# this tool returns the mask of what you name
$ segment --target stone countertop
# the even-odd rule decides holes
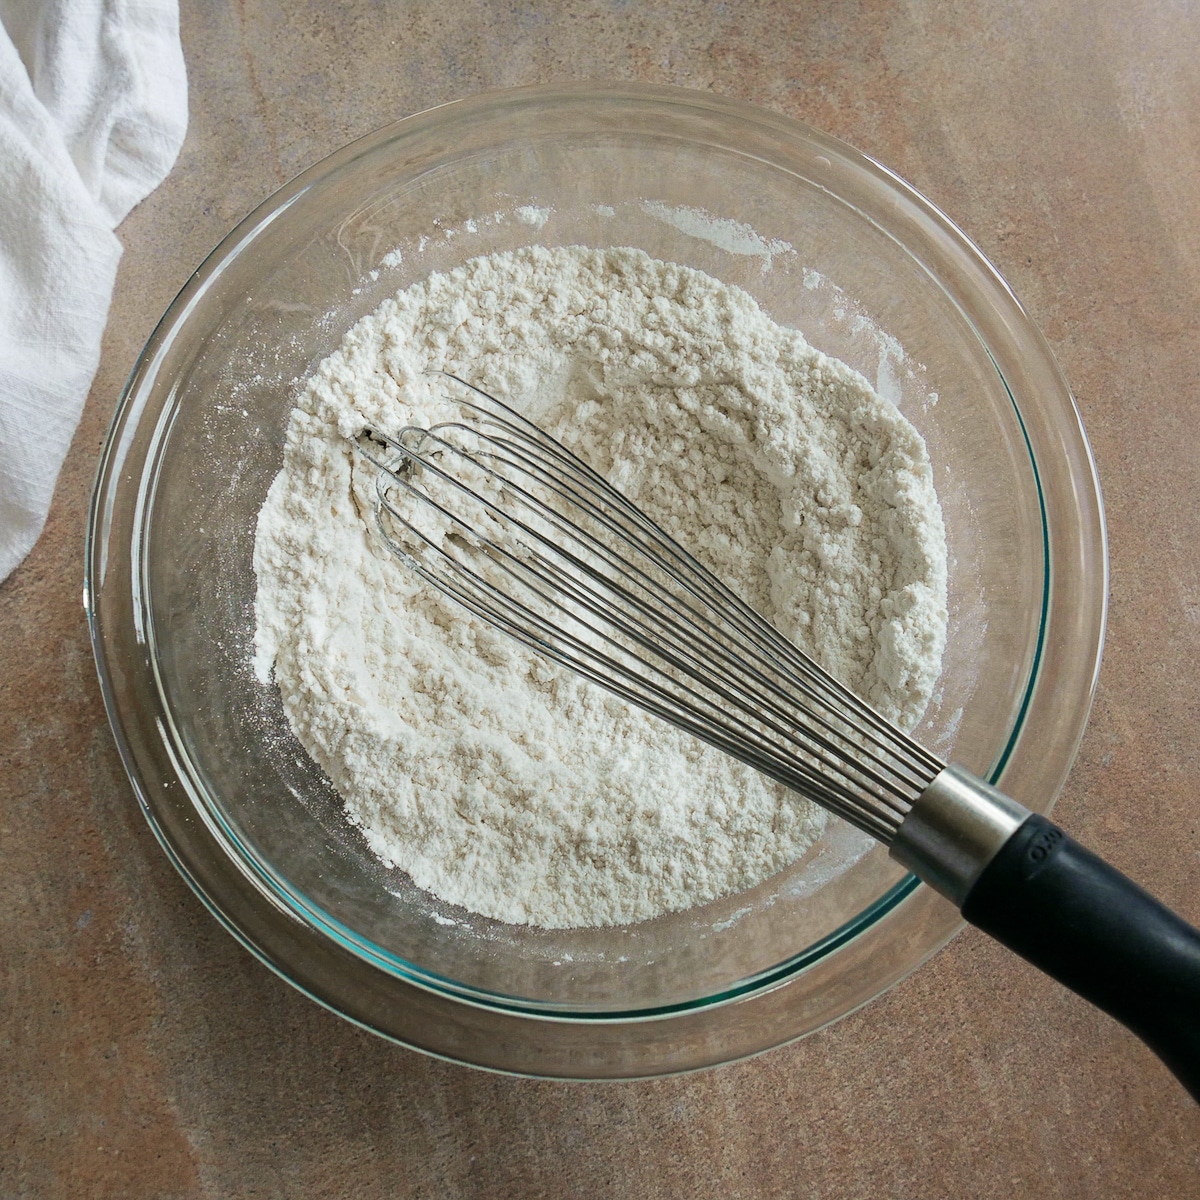
[[[1113,563],[1105,665],[1091,722],[1057,813],[1063,824],[1186,916],[1200,923],[1200,403],[1200,17],[1188,0],[812,2],[512,0],[430,3],[182,0],[192,110],[190,131],[175,171],[120,229],[125,252],[98,374],[42,540],[0,591],[0,747],[5,793],[0,819],[0,997],[5,1065],[0,1115],[0,1195],[7,1197],[760,1197],[1200,1197],[1200,1111],[1145,1048],[1116,1024],[970,929],[887,996],[821,1033],[753,1061],[683,1078],[599,1087],[515,1080],[443,1063],[385,1043],[323,1011],[265,970],[220,929],[172,869],[138,812],[105,721],[80,602],[84,519],[99,448],[125,378],[156,320],[193,268],[236,220],[293,174],[353,137],[400,116],[486,88],[571,79],[637,79],[714,90],[792,115],[842,137],[897,171],[949,214],[1001,270],[1051,343],[1082,409],[1105,491]]]

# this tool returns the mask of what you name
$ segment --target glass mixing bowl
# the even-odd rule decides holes
[[[299,385],[360,317],[402,286],[476,255],[531,243],[635,246],[743,286],[778,320],[866,374],[927,438],[948,533],[951,624],[942,680],[917,735],[939,755],[961,761],[1037,811],[1049,809],[1068,771],[1085,723],[1100,656],[1107,561],[1094,464],[1071,398],[1046,345],[995,271],[945,217],[879,164],[796,122],[709,95],[656,87],[539,87],[477,97],[411,117],[355,142],[285,186],[233,231],[198,270],[164,316],[133,371],[103,454],[90,522],[86,596],[97,662],[114,733],[145,815],[171,859],[218,919],[252,952],[306,994],[357,1023],[414,1047],[488,1068],[556,1077],[633,1077],[685,1070],[745,1056],[812,1031],[864,1003],[917,966],[960,927],[959,915],[865,838],[837,822],[800,862],[755,889],[688,911],[627,927],[559,932],[503,925],[440,902],[373,858],[324,777],[289,731],[276,693],[252,674],[255,517],[282,459],[283,432]]]

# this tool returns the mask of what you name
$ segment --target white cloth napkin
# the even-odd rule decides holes
[[[177,0],[0,0],[0,581],[20,563],[41,533],[57,477],[96,370],[121,247],[113,231],[130,209],[158,185],[173,165],[187,128],[187,88],[179,36]]]

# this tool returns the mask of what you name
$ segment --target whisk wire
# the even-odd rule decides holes
[[[829,752],[830,741],[810,733],[808,740],[796,736],[795,713],[763,696],[763,690],[787,701],[787,693],[765,673],[750,668],[716,641],[697,643],[698,620],[715,632],[717,626],[692,606],[686,606],[682,622],[661,607],[647,603],[640,592],[619,586],[607,575],[586,574],[589,564],[506,509],[505,514],[518,531],[567,563],[565,569],[548,556],[538,559],[538,570],[553,577],[557,590],[577,607],[565,606],[539,585],[542,576],[530,569],[522,557],[493,542],[485,542],[489,556],[547,608],[579,621],[579,607],[614,627],[624,638],[663,660],[673,670],[703,683],[725,703],[744,707],[753,699],[775,719],[756,713],[757,720],[768,732],[816,758],[823,772],[845,773],[843,762]],[[665,684],[652,690],[660,701],[677,692],[672,707],[677,716],[698,706],[708,710],[712,697],[681,683],[679,676],[659,666],[652,657],[640,660],[638,665],[653,672]],[[661,592],[658,582],[580,528],[570,532],[601,556],[618,575]],[[856,783],[869,788],[877,801],[902,815],[902,809],[887,795],[887,779],[860,760],[855,766]],[[736,716],[737,708],[720,711],[761,754],[768,754],[772,743],[760,729]],[[456,455],[465,453],[439,433],[448,426],[435,426],[414,447],[410,438],[399,439],[406,449],[420,454],[428,442]],[[524,503],[536,508],[559,530],[566,533],[561,521],[533,495],[506,478]],[[620,656],[628,655],[629,645],[590,623],[587,630]],[[465,490],[462,479],[424,454],[429,469],[460,490]],[[536,637],[542,649],[551,637],[563,637],[562,624],[541,621]],[[641,614],[659,636],[652,638],[640,624],[620,618],[622,602]],[[712,663],[691,649],[704,643],[724,667],[721,677],[714,677]],[[502,605],[511,623],[517,611],[509,598],[489,587],[492,603]],[[572,650],[594,657],[585,641],[572,639]],[[431,500],[432,505],[466,528],[457,513]],[[390,513],[413,530],[385,494],[384,502]],[[805,768],[809,787],[825,776]],[[497,506],[471,491],[472,497],[494,512]],[[486,582],[477,572],[471,572],[472,583],[483,587]],[[831,735],[842,733],[829,722],[819,722]],[[528,619],[533,615],[528,606],[520,607],[519,616]],[[460,571],[467,569],[460,559],[454,560]],[[411,493],[414,487],[404,480],[404,489]],[[480,460],[497,457],[481,453]],[[863,755],[878,765],[876,756]]]
[[[730,611],[742,616],[752,640],[761,645],[773,661],[779,655],[811,683],[813,699],[822,699],[836,712],[839,706],[854,710],[857,726],[868,725],[883,732],[889,752],[894,751],[895,728],[841,683],[801,653],[788,639],[648,518],[641,510],[614,488],[600,474],[527,419],[471,383],[450,374],[446,376],[486,402],[482,405],[462,398],[459,403],[484,417],[485,422],[510,431],[524,442],[532,444],[576,478],[584,481],[593,500],[602,506],[607,505],[623,513],[653,543],[656,550],[686,572],[678,581],[730,621]],[[923,771],[940,769],[941,763],[918,744],[905,741],[904,755],[920,765]],[[553,487],[553,478],[546,480]]]
[[[567,527],[553,510],[508,475],[500,475],[524,504],[537,511],[559,534],[583,544],[638,590],[621,589],[616,598],[634,608],[673,639],[672,644],[688,661],[687,669],[694,679],[708,680],[712,664],[689,650],[699,643],[720,657],[734,680],[749,673],[749,685],[740,699],[762,701],[761,689],[766,688],[781,704],[770,704],[771,711],[786,724],[775,727],[775,734],[801,746],[790,730],[795,719],[794,698],[788,689],[799,691],[833,716],[840,716],[827,697],[811,685],[812,673],[789,676],[784,668],[791,665],[797,654],[791,643],[783,642],[782,652],[764,653],[760,648],[763,639],[752,636],[764,622],[751,608],[746,613],[757,624],[749,629],[724,613],[719,624],[708,615],[713,609],[711,600],[701,596],[702,608],[690,603],[681,607],[679,593],[668,588],[580,526]],[[613,490],[601,479],[601,489],[584,480],[580,483],[588,498],[547,470],[542,462],[508,439],[496,439],[495,443],[513,457],[509,458],[494,451],[479,451],[470,459],[475,465],[489,461],[530,475],[626,543],[630,532],[606,512]],[[588,571],[588,565],[566,553],[562,541],[544,537],[506,511],[504,515],[552,554],[567,557],[571,571],[558,570],[549,558],[538,565],[555,572],[560,587],[604,621],[615,621],[612,602],[586,583],[591,578],[611,586],[609,576]],[[902,768],[890,746],[860,727],[856,732],[864,757],[884,770]],[[429,438],[445,449],[462,455],[462,449],[441,435],[442,430],[456,430],[478,436],[478,428],[448,422],[429,429]],[[846,721],[838,725],[810,706],[805,715],[826,733],[840,737],[846,730]],[[724,650],[719,640],[696,643],[693,633],[704,637],[732,635],[741,654],[750,657],[752,663]],[[642,630],[626,623],[620,629],[629,638],[642,641]],[[674,615],[684,615],[692,630],[680,638],[681,624]],[[864,773],[877,784],[887,786],[870,770]],[[839,770],[837,761],[825,758],[826,768]],[[442,475],[457,486],[462,482],[447,472]],[[482,500],[490,511],[498,514],[497,506]],[[646,603],[646,594],[663,604]],[[786,681],[786,687],[776,681],[776,675]],[[855,766],[860,770],[866,765],[860,760]],[[577,590],[581,584],[587,595]]]
[[[479,421],[446,421],[429,428],[406,427],[395,439],[371,431],[359,443],[364,456],[377,468],[378,528],[391,549],[420,576],[477,615],[550,659],[722,749],[889,843],[910,807],[943,765],[821,669],[587,464],[511,408],[467,382],[455,379],[480,400],[458,399]],[[425,527],[431,516],[444,524],[435,534]]]

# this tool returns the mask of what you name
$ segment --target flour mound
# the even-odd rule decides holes
[[[375,854],[444,900],[500,920],[554,928],[635,922],[751,887],[795,861],[821,833],[822,811],[716,750],[542,660],[419,582],[385,549],[371,519],[375,476],[350,441],[367,423],[393,435],[407,423],[427,424],[452,414],[431,368],[451,371],[519,407],[611,480],[818,661],[903,727],[917,723],[938,677],[946,627],[946,540],[924,443],[912,426],[859,375],[772,321],[748,294],[697,271],[631,250],[570,247],[495,254],[413,285],[358,323],[307,384],[289,424],[284,463],[259,516],[254,564],[258,576],[256,669],[265,683],[273,672],[293,731],[330,778]]]

